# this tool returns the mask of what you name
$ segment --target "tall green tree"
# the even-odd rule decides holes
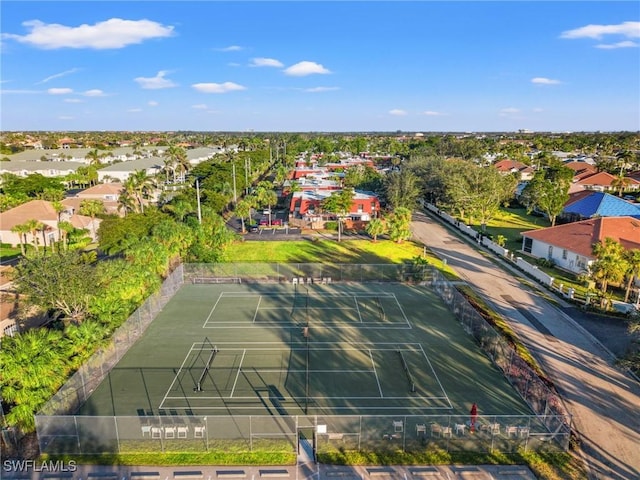
[[[416,207],[417,202],[421,195],[420,183],[418,177],[409,169],[404,168],[399,171],[395,171],[391,172],[385,176],[383,181],[385,194],[388,204],[391,209],[395,209],[399,207],[403,207],[412,210]]]
[[[344,219],[350,211],[352,206],[355,192],[352,188],[346,188],[345,189],[335,192],[321,202],[321,206],[324,211],[332,213],[336,215],[338,226],[338,242],[341,241],[342,228]]]
[[[524,189],[522,193],[521,200],[530,212],[537,209],[546,214],[553,227],[558,216],[562,211],[569,198],[568,192],[572,182],[573,174],[572,170],[562,165],[555,165],[535,173],[533,178]]]
[[[14,283],[18,292],[23,296],[26,303],[39,307],[43,310],[53,312],[53,320],[62,319],[65,324],[72,323],[81,323],[85,318],[93,294],[95,269],[83,260],[79,252],[72,251],[43,256],[25,257],[15,268],[15,278]]]

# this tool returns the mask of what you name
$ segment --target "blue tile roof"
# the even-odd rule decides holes
[[[595,192],[581,199],[566,207],[562,212],[569,213],[578,214],[584,218],[590,218],[596,216],[606,217],[621,216],[628,216],[640,218],[640,206],[637,204],[633,204],[611,194],[600,192]]]

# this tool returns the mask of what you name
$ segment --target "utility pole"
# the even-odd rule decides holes
[[[199,224],[202,224],[201,205],[200,198],[199,184],[199,181],[200,180],[196,179],[196,183],[197,201],[197,211]]]
[[[248,179],[249,177],[249,158],[245,158],[245,195],[248,195],[249,183]]]
[[[236,180],[236,174],[235,163],[232,164],[233,185],[234,201],[234,205],[237,205],[237,199]]]

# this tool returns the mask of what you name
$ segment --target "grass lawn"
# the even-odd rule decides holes
[[[368,240],[344,240],[340,242],[333,240],[302,240],[298,241],[237,241],[225,250],[225,259],[229,262],[257,262],[290,263],[361,263],[365,264],[388,263],[401,263],[423,254],[423,248],[421,244],[407,241],[400,244],[387,240],[380,240],[376,242]]]
[[[5,261],[9,260],[14,259],[20,256],[21,252],[20,248],[14,248],[4,245],[0,245],[0,260]]]
[[[527,214],[525,207],[514,207],[502,208],[493,220],[489,221],[486,227],[486,233],[491,235],[495,241],[499,235],[503,235],[506,239],[505,247],[511,251],[516,251],[522,248],[522,241],[521,232],[531,230],[549,227],[550,223],[546,218]],[[480,231],[482,227],[478,224],[472,224],[473,229]]]

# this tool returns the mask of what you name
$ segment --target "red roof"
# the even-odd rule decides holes
[[[533,239],[574,252],[586,257],[593,258],[592,246],[606,238],[611,238],[619,242],[626,250],[640,249],[640,221],[631,217],[600,217],[542,229],[523,232],[521,236]]]

